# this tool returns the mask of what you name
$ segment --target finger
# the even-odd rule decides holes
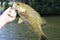
[[[11,9],[11,7],[10,7],[4,11],[3,13],[5,16],[8,12],[9,14],[9,12]]]
[[[16,13],[14,9],[11,9],[7,14],[8,16],[12,16],[16,15]]]
[[[16,12],[13,8],[11,11],[11,16],[16,16]]]
[[[9,12],[11,9],[11,7],[8,8],[8,10],[7,8],[5,12]]]
[[[9,17],[14,18],[14,16],[11,16],[9,13],[8,15]]]
[[[8,16],[12,18],[15,18],[16,16],[16,12],[13,8],[9,14],[8,12]]]

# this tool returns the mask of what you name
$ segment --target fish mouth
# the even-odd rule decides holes
[[[15,9],[16,9],[15,1],[12,5],[12,8]]]
[[[21,14],[20,15],[21,11],[20,13],[19,11],[15,9],[16,12],[19,17],[22,17],[20,16]]]
[[[12,6],[13,10],[14,8],[16,12],[17,14],[18,16],[20,12],[16,9],[16,5],[14,1],[13,3]]]
[[[17,11],[16,4],[17,3],[13,2],[12,6],[13,10],[14,8],[18,16],[19,14],[20,18],[22,16],[20,16],[22,12],[21,13],[18,9]]]

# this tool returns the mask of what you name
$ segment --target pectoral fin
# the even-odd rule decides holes
[[[23,23],[23,20],[20,18],[19,17],[18,23]]]

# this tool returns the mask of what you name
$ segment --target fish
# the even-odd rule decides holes
[[[28,26],[29,24],[29,27],[33,29],[37,34],[39,39],[37,40],[47,40],[47,38],[45,34],[42,29],[42,25],[43,25],[45,20],[43,19],[37,11],[27,4],[19,2],[14,2],[12,6],[12,8],[16,9],[17,10],[20,17],[18,23],[20,20],[20,24],[21,22],[25,22]]]

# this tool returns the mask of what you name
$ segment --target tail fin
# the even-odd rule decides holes
[[[47,23],[45,19],[43,17],[42,19],[42,26],[45,26]]]
[[[48,40],[46,36],[42,35],[41,38],[41,40]]]

